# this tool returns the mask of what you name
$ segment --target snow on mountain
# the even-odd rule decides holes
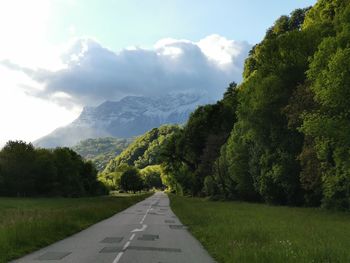
[[[128,138],[140,135],[153,128],[158,127],[164,124],[180,124],[186,122],[190,114],[200,105],[206,104],[210,102],[206,97],[196,94],[187,93],[189,94],[173,94],[160,97],[154,97],[128,96],[118,101],[107,101],[96,107],[85,107],[79,117],[69,125],[57,129],[50,134],[35,141],[33,145],[49,148],[60,146],[72,146],[76,144],[80,141],[88,138],[109,137],[109,136],[123,138]]]

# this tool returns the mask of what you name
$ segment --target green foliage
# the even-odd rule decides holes
[[[83,161],[82,157],[69,148],[57,148],[53,150],[41,149],[36,149],[30,144],[20,141],[9,141],[0,152],[0,165],[1,169],[0,182],[0,195],[5,196],[60,196],[73,197],[106,194],[104,187],[96,180],[97,172],[92,163]]]
[[[32,195],[36,192],[35,185],[35,168],[34,164],[36,159],[34,146],[21,141],[16,142],[12,141],[9,141],[0,152],[0,162],[2,178],[2,183],[0,186],[0,195],[19,196],[28,196]]]
[[[135,193],[135,192],[140,191],[143,189],[143,181],[141,177],[140,173],[138,169],[133,167],[129,167],[121,174],[120,181],[120,188],[125,191],[131,191]]]
[[[313,205],[319,204],[321,196],[320,191],[321,185],[319,161],[310,146],[308,133],[304,134],[300,132],[299,128],[303,123],[304,112],[313,112],[321,101],[314,101],[313,86],[307,76],[311,74],[310,59],[323,44],[323,39],[327,39],[332,32],[328,26],[318,24],[306,26],[302,26],[304,18],[314,14],[313,9],[294,11],[290,17],[282,16],[268,32],[264,40],[253,49],[246,63],[244,81],[239,88],[239,104],[237,112],[238,119],[224,152],[227,165],[227,177],[232,179],[234,188],[230,190],[231,196],[246,200],[259,200],[259,195],[267,202],[287,204],[298,204],[305,203]],[[329,125],[335,130],[341,128],[333,123]],[[339,102],[332,98],[332,102],[339,106]],[[339,97],[343,99],[349,94],[344,94]],[[346,83],[340,83],[339,86],[346,87]],[[336,90],[332,89],[334,93],[339,94]],[[323,79],[319,84],[324,85]],[[226,195],[224,189],[220,190]]]
[[[159,156],[161,147],[166,139],[179,129],[179,127],[175,125],[164,125],[158,128],[155,128],[141,136],[137,138],[119,155],[114,159],[110,161],[103,173],[106,174],[116,171],[120,165],[134,166],[140,169],[144,168],[151,165],[159,164]]]
[[[346,209],[350,209],[350,139],[349,135],[350,125],[350,106],[348,102],[350,95],[350,48],[349,44],[350,34],[350,7],[347,1],[335,1],[331,4],[322,0],[316,7],[312,18],[319,17],[334,26],[333,35],[324,39],[320,45],[318,50],[311,59],[310,68],[307,73],[311,84],[310,87],[314,94],[314,98],[318,106],[317,109],[306,112],[303,116],[303,122],[301,130],[310,138],[310,151],[313,151],[318,163],[318,174],[322,181],[323,203],[325,206]]]
[[[110,160],[111,160],[121,153],[131,143],[132,139],[122,139],[110,137],[105,137],[107,138],[88,139],[80,142],[72,148],[75,151],[85,159],[90,161],[94,164],[98,171],[103,171]]]
[[[114,172],[106,173],[100,173],[98,176],[98,180],[104,184],[109,190],[121,190],[120,185],[121,176],[128,168],[129,170],[129,166],[125,164],[123,164],[117,167]]]
[[[164,187],[162,178],[165,176],[163,171],[160,165],[151,165],[153,166],[148,166],[140,171],[142,177],[144,181],[144,186],[146,189],[150,189],[154,188],[157,189],[161,189]]]
[[[162,149],[162,160],[164,163],[164,168],[167,174],[172,177],[171,184],[171,189],[178,189],[187,193],[195,195],[201,194],[203,188],[205,177],[210,176],[213,171],[213,165],[220,153],[220,148],[225,142],[231,130],[236,119],[235,114],[237,99],[236,83],[231,83],[224,95],[223,99],[215,104],[202,106],[192,113],[187,123],[182,130],[177,131],[167,140]]]
[[[237,110],[237,116],[238,120],[227,143],[227,147],[222,152],[225,158],[220,157],[217,162],[226,163],[226,174],[216,175],[217,178],[228,178],[221,183],[219,188],[224,196],[249,200],[258,200],[262,198],[267,202],[287,204],[297,204],[301,202],[301,189],[298,175],[301,167],[296,159],[301,150],[303,138],[296,128],[288,125],[288,117],[284,111],[288,105],[291,97],[300,83],[305,82],[305,72],[308,67],[308,59],[315,51],[319,41],[315,32],[311,30],[305,31],[300,30],[307,9],[305,10],[296,10],[290,17],[284,16],[277,20],[274,26],[268,31],[264,40],[253,49],[246,63],[245,76],[244,82],[239,86],[238,93],[239,104]]]

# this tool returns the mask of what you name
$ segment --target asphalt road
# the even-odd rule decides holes
[[[163,193],[157,193],[146,199],[106,220],[100,222],[83,231],[24,257],[12,262],[40,263],[45,262],[50,263],[54,262],[77,263],[171,263],[211,263],[215,262],[208,254],[197,240],[190,234],[171,210],[169,206],[169,198]]]

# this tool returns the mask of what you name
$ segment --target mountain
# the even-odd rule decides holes
[[[87,139],[79,142],[79,143],[71,148],[85,159],[93,162],[98,171],[102,171],[106,166],[110,160],[114,158],[122,152],[132,141],[132,139],[122,139],[110,137],[105,138]]]
[[[119,101],[107,101],[96,107],[85,107],[79,117],[70,124],[64,127],[58,128],[50,134],[41,138],[34,142],[34,146],[49,148],[60,146],[72,146],[85,139],[91,138],[108,137],[129,138],[140,135],[153,128],[158,127],[164,124],[180,124],[186,122],[190,114],[200,105],[208,103],[208,99],[197,94],[173,94],[160,97],[127,96]]]

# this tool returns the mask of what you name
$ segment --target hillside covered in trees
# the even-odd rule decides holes
[[[158,128],[155,128],[142,135],[138,137],[119,155],[115,159],[111,160],[104,171],[104,173],[114,172],[119,166],[124,165],[134,166],[140,169],[144,168],[150,165],[154,165],[159,163],[159,152],[164,142],[175,132],[181,129],[176,125],[164,125]]]
[[[174,191],[194,195],[206,195],[220,198],[253,201],[262,201],[275,204],[321,206],[350,210],[350,18],[350,0],[320,0],[313,8],[295,10],[290,16],[281,16],[267,32],[262,42],[253,47],[245,64],[242,83],[238,86],[231,84],[221,101],[216,104],[198,108],[191,116],[184,128],[176,131],[166,142],[162,148],[163,166],[170,178],[169,184]]]
[[[86,160],[91,161],[95,166],[98,171],[104,170],[109,161],[113,159],[118,155],[131,143],[132,139],[123,139],[111,137],[107,137],[105,138],[87,139],[79,142],[79,143],[71,148],[80,155]]]
[[[176,125],[165,125],[153,129],[143,135],[138,137],[119,155],[109,162],[106,168],[99,176],[99,180],[112,190],[137,191],[141,189],[162,188],[166,180],[164,172],[160,165],[160,153],[164,144],[172,135],[181,129]],[[130,183],[125,183],[127,181]]]
[[[35,148],[30,144],[20,141],[9,141],[0,152],[0,196],[16,196],[20,197],[37,196],[55,196],[72,197],[89,196],[106,194],[106,189],[97,179],[97,171],[91,162],[85,162],[80,155],[68,148],[45,149]]]

